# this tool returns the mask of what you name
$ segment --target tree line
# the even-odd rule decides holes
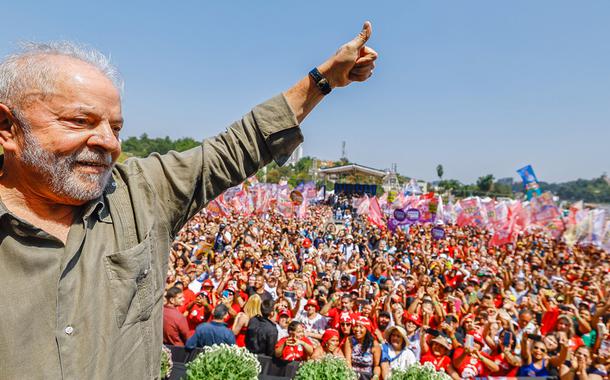
[[[461,197],[473,195],[499,197],[514,197],[516,193],[524,192],[522,182],[514,182],[509,179],[496,179],[492,173],[479,177],[474,184],[466,184],[454,179],[443,179],[445,174],[443,166],[439,164],[435,169],[439,180],[432,184],[442,191],[449,191],[455,195]],[[610,203],[610,181],[605,174],[592,180],[582,179],[561,183],[554,183],[540,182],[541,190],[550,191],[561,199],[573,201],[579,200],[595,203]],[[130,137],[122,141],[123,159],[130,157],[145,157],[154,152],[164,154],[172,150],[181,152],[200,145],[202,143],[189,137],[174,140],[167,136],[163,138],[150,138],[147,134],[143,134],[139,137]],[[315,180],[312,169],[315,159],[311,157],[304,157],[294,165],[279,166],[273,163],[267,166],[266,171],[261,170],[257,174],[259,181],[265,180],[271,183],[276,183],[283,179],[293,186],[301,182]],[[361,176],[346,176],[343,181],[349,183],[372,183],[381,184],[381,180],[373,177],[369,178]],[[404,184],[408,181],[409,177],[399,176],[399,180]],[[344,161],[338,161],[333,164],[337,166],[349,163]]]

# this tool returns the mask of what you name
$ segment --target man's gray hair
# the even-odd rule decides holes
[[[60,42],[40,43],[27,42],[20,44],[22,49],[0,61],[0,102],[11,107],[18,107],[25,97],[27,93],[33,89],[38,89],[45,93],[52,91],[55,80],[56,68],[44,58],[50,56],[61,56],[70,57],[85,62],[96,68],[112,82],[121,93],[124,85],[117,68],[111,64],[109,58],[97,50],[86,46],[67,41]]]

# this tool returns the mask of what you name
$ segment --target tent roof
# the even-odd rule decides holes
[[[380,177],[385,177],[388,173],[385,171],[376,169],[356,164],[347,165],[329,168],[320,169],[320,174],[343,174],[358,173],[358,172],[373,176]]]

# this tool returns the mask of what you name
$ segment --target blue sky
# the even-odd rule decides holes
[[[255,1],[209,2],[107,1],[88,4],[82,1],[37,2],[20,0],[3,4],[3,32],[0,55],[8,54],[19,40],[43,41],[65,39],[87,43],[111,55],[127,82],[124,98],[125,136],[138,135],[204,138],[215,134],[257,104],[289,87],[360,31],[363,20],[371,20],[374,33],[369,44],[381,54],[372,80],[333,91],[302,125],[305,137],[304,153],[326,159],[339,159],[342,140],[346,141],[349,160],[373,167],[388,168],[394,161],[402,174],[434,181],[436,164],[444,164],[445,177],[470,182],[490,172],[498,178],[516,175],[515,170],[526,164],[532,164],[540,181],[557,181],[597,177],[610,168],[610,1],[496,1],[414,0],[392,1]]]

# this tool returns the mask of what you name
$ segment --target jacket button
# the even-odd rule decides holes
[[[74,329],[71,325],[67,326],[64,330],[65,334],[70,335],[72,335],[74,331]]]

